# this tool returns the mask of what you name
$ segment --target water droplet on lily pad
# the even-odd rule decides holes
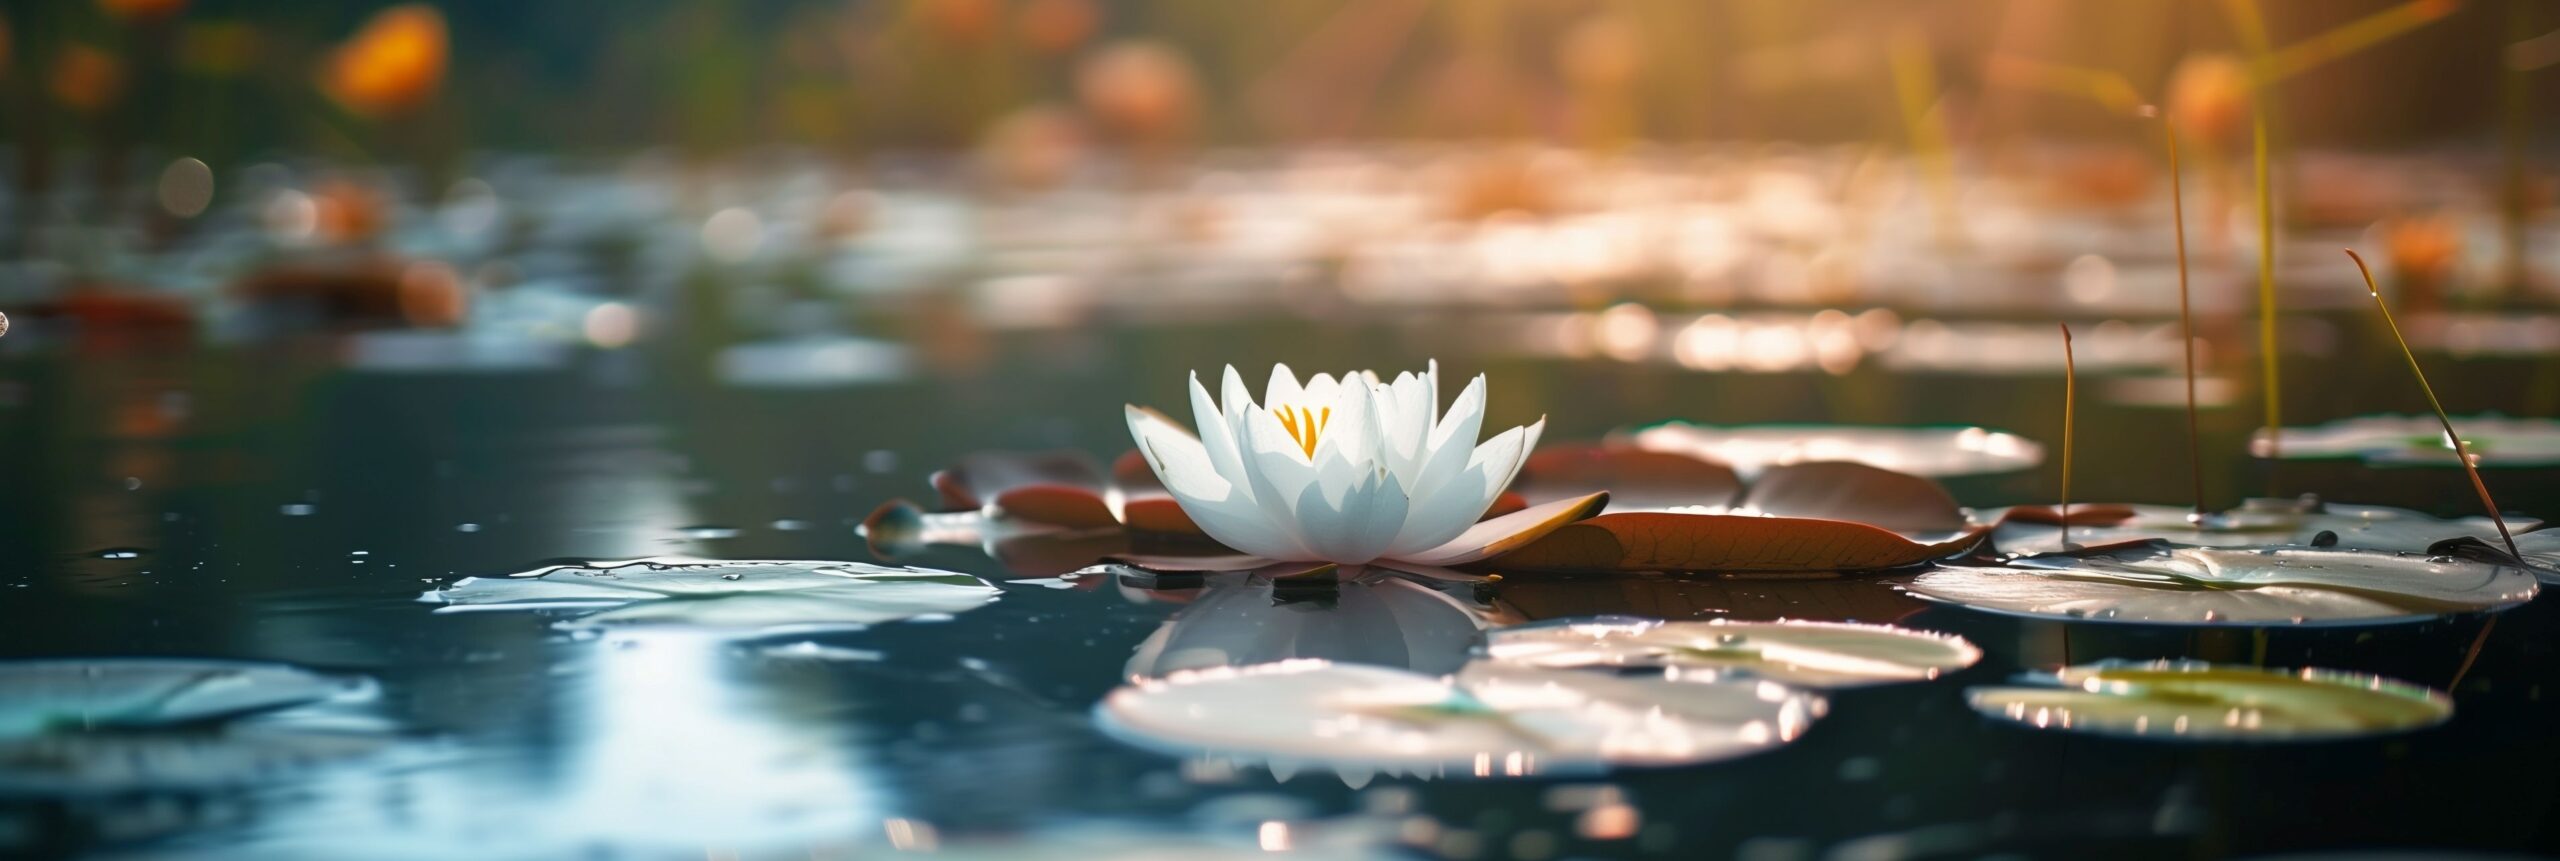
[[[724,561],[657,557],[640,559],[554,565],[506,577],[462,579],[445,588],[424,593],[419,601],[444,605],[437,612],[476,610],[595,610],[560,624],[567,628],[648,624],[763,633],[803,630],[852,629],[924,615],[966,612],[995,600],[999,590],[979,578],[954,572],[830,561],[737,560]]]
[[[1884,625],[1798,621],[1749,622],[1726,620],[1669,622],[1620,616],[1509,627],[1487,633],[1484,652],[1493,661],[1548,668],[1601,667],[1666,667],[1677,671],[1717,673],[1734,671],[1804,687],[1833,688],[1931,679],[1978,662],[1982,652],[1964,638]]]
[[[1980,610],[2031,617],[2174,625],[2372,624],[2419,621],[2454,614],[2503,610],[2530,600],[2538,591],[2534,578],[2520,567],[2462,560],[2438,561],[2412,554],[2296,547],[2234,548],[2185,547],[2154,542],[2075,554],[2054,554],[2013,559],[2008,566],[1944,566],[1920,574],[1904,587],[1915,594]]]
[[[1716,761],[1770,749],[1798,739],[1826,709],[1822,698],[1771,682],[1678,682],[1475,662],[1446,677],[1317,660],[1294,660],[1254,666],[1191,671],[1120,687],[1096,708],[1104,730],[1132,744],[1168,752],[1262,764],[1279,776],[1305,768],[1327,768],[1349,777],[1379,774],[1493,777],[1600,772],[1614,766],[1664,766]]]
[[[2105,662],[2029,676],[2022,685],[1973,687],[1966,692],[1969,705],[1984,715],[2042,729],[2191,741],[2311,741],[2351,738],[2406,731],[2441,724],[2453,714],[2452,700],[2434,689],[2372,675],[2321,669],[2286,670],[2188,661],[2142,663]]]

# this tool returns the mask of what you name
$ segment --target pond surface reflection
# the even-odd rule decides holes
[[[272,661],[375,679],[391,742],[375,755],[311,763],[224,788],[161,786],[105,798],[0,792],[0,854],[279,858],[858,857],[910,847],[1008,858],[1041,850],[1259,852],[1267,834],[1318,858],[1378,849],[1472,858],[1779,853],[1805,858],[1961,831],[1979,852],[2115,834],[2175,853],[2294,849],[2380,840],[2505,849],[2547,847],[2538,794],[2560,762],[2550,726],[2554,618],[2539,600],[2505,614],[2460,686],[2451,683],[2481,623],[2469,615],[2390,628],[2207,632],[2136,625],[2088,627],[1998,616],[1915,599],[1889,578],[1513,574],[1489,585],[1348,577],[1313,591],[1252,574],[1136,580],[1086,568],[1124,543],[1091,535],[923,546],[880,560],[857,526],[886,499],[933,499],[929,471],[976,451],[1077,449],[1105,458],[1127,448],[1120,402],[1181,403],[1180,377],[1151,370],[1206,343],[1319,367],[1418,365],[1417,350],[1366,328],[1202,326],[1065,342],[1010,342],[987,373],[821,389],[729,388],[616,353],[541,372],[372,375],[240,349],[167,356],[0,356],[13,399],[0,407],[0,658],[150,655]],[[1456,781],[1374,776],[1363,786],[1130,747],[1095,726],[1092,709],[1133,676],[1299,657],[1438,675],[1465,665],[1485,624],[1609,615],[1681,620],[1825,619],[1961,634],[1982,659],[1937,681],[1828,692],[1829,710],[1791,743],[1708,764]],[[2019,729],[1974,713],[1962,693],[2036,667],[2167,657],[2347,668],[2449,691],[2460,706],[2443,728],[2301,748],[2170,746]],[[851,629],[741,638],[675,628],[562,629],[576,611],[438,614],[415,598],[468,577],[504,577],[553,559],[676,556],[903,564],[984,577],[1002,595],[973,609]],[[1657,420],[1979,425],[2054,440],[2044,381],[1916,388],[1874,374],[1733,377],[1505,358],[1492,374],[1503,427],[1550,414],[1551,435],[1581,441]],[[2147,460],[2180,426],[2176,415],[2129,409],[2083,416],[2082,464],[2090,498],[2180,502],[2186,476]],[[2470,515],[2460,475],[2287,463],[2286,488],[2443,515]],[[1967,506],[2049,503],[2049,469],[1948,478]],[[2245,427],[2207,424],[2214,493],[2258,481],[2238,465]],[[2548,478],[2527,468],[2496,476],[2501,502],[2528,514],[2560,511]]]

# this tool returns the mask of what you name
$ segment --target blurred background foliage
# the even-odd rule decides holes
[[[43,0],[11,3],[4,14],[8,100],[0,137],[27,150],[81,150],[139,145],[190,152],[214,162],[276,150],[357,159],[469,149],[601,153],[665,146],[708,157],[771,144],[851,152],[964,146],[1063,135],[1165,146],[1283,144],[1340,140],[1532,139],[1604,147],[1639,141],[1898,139],[1894,61],[1922,60],[1958,145],[2060,137],[2122,137],[2124,124],[2099,101],[2058,93],[2032,72],[2046,64],[2105,73],[2141,102],[2164,99],[2185,62],[2246,49],[2223,0],[1800,0],[1256,0],[628,0],[600,3],[458,0],[411,6],[271,0]],[[2496,49],[2560,26],[2560,6],[2536,0],[2404,3],[2399,0],[2282,0],[2260,4],[2270,38],[2280,46],[2403,6],[2426,23],[2372,45],[2356,62],[2318,64],[2283,83],[2284,135],[2302,145],[2387,146],[2482,138],[2498,126],[2502,57]],[[2528,95],[2540,125],[2556,103],[2548,92]]]

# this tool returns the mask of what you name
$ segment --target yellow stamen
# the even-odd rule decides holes
[[[1323,431],[1329,424],[1331,409],[1325,406],[1320,412],[1301,407],[1282,406],[1274,413],[1285,429],[1311,460],[1315,456]]]

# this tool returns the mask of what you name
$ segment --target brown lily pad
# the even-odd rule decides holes
[[[1853,462],[1835,461],[1794,464],[1769,468],[1751,487],[1738,505],[1741,510],[1781,518],[1814,518],[1851,521],[1903,532],[1939,532],[1961,530],[1967,525],[1963,511],[1950,494],[1935,481]]]
[[[1560,528],[1540,539],[1495,560],[1498,569],[1526,571],[1859,571],[1898,568],[1955,555],[1975,545],[1983,531],[1973,528],[1936,540],[1922,542],[1874,525],[1843,520],[1718,514],[1634,512],[1605,514]]]
[[[931,479],[944,510],[966,510],[979,508],[1013,489],[1036,486],[1051,486],[1086,490],[1099,501],[1110,481],[1091,457],[1079,451],[1058,450],[1039,452],[988,451],[964,455],[953,467],[934,473]]]
[[[1545,502],[1608,490],[1615,505],[1624,510],[1663,509],[1684,506],[1726,507],[1742,492],[1743,482],[1730,467],[1679,454],[1603,445],[1565,444],[1545,447],[1530,455],[1522,468],[1517,489],[1526,502]]]

